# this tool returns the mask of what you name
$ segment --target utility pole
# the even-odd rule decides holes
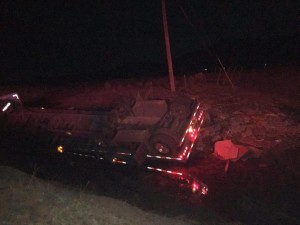
[[[163,25],[165,42],[167,59],[168,63],[168,68],[170,84],[171,92],[175,92],[175,82],[173,70],[172,58],[170,46],[169,36],[167,19],[166,10],[166,0],[162,0],[162,9]]]

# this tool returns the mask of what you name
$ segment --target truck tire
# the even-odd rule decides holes
[[[150,139],[151,153],[153,154],[157,154],[165,156],[173,156],[176,154],[177,146],[178,141],[175,141],[178,139],[176,134],[171,130],[162,128],[162,129],[157,130],[151,137]]]

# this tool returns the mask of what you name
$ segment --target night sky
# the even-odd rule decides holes
[[[159,72],[167,74],[167,66],[162,23],[161,0],[109,0],[87,1],[55,1],[5,0],[0,3],[1,20],[0,25],[0,66],[1,80],[16,80],[53,78],[70,76],[79,78],[94,77],[105,79],[113,75],[124,77],[149,73]],[[172,54],[173,54],[175,75],[187,71],[198,71],[206,67],[214,67],[217,55],[226,66],[237,67],[258,67],[266,63],[276,65],[280,64],[299,63],[299,4],[295,1],[290,0],[242,1],[234,0],[230,1],[196,0],[166,0]]]

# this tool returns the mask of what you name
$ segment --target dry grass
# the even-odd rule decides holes
[[[1,224],[54,224],[58,225],[73,224],[109,224],[113,225],[126,224],[189,224],[183,221],[158,216],[154,214],[145,212],[124,202],[101,196],[88,195],[82,191],[68,188],[39,180],[33,176],[32,177],[17,170],[7,167],[2,166],[0,169],[1,184],[0,201],[0,214]]]
[[[145,224],[149,225],[153,224],[157,225],[161,224],[166,225],[170,224],[174,225],[189,224],[211,224],[211,223],[199,221],[192,221],[187,218],[181,216],[177,218],[170,218],[155,214],[150,212],[146,212],[125,202],[118,200],[102,196],[97,196],[86,193],[82,190],[75,189],[48,181],[48,183],[35,177],[24,173],[12,168],[4,166],[0,166],[0,218],[1,224],[9,225],[16,224],[32,224],[47,225],[51,224],[60,225],[66,225],[70,224],[75,225],[97,225],[95,224],[104,225],[104,224],[111,225],[138,225]],[[232,224],[239,224],[237,223],[229,223]]]

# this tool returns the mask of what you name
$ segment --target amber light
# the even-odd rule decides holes
[[[120,160],[117,158],[113,158],[112,162],[115,164],[115,163],[124,164],[128,164],[124,161]]]
[[[59,153],[63,153],[64,149],[63,146],[59,146],[58,145],[57,150]]]

